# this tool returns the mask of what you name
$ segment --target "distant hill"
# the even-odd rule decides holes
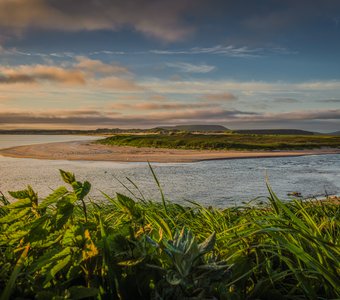
[[[234,130],[233,132],[241,134],[269,134],[276,135],[274,134],[285,135],[314,135],[318,133],[303,130],[295,129],[255,129],[253,130]]]
[[[225,127],[221,125],[178,125],[176,126],[166,126],[157,128],[157,129],[170,130],[176,130],[189,131],[208,132],[217,132],[230,130]]]
[[[340,131],[338,131],[334,132],[328,133],[328,135],[340,135]]]

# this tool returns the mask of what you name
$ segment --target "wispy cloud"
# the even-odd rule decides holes
[[[0,54],[7,55],[32,57],[51,58],[72,58],[76,56],[76,54],[72,52],[36,52],[19,49],[15,47],[5,47],[0,45]]]
[[[111,109],[120,110],[129,110],[133,111],[146,110],[154,111],[155,110],[173,110],[192,109],[193,107],[197,109],[200,108],[206,108],[215,106],[217,106],[212,103],[206,102],[190,103],[174,102],[160,103],[148,102],[130,103],[126,103],[116,102],[118,103],[114,103],[109,106]]]
[[[324,99],[326,100],[321,100],[318,102],[327,103],[332,103],[336,104],[339,103],[340,105],[340,99]]]
[[[119,51],[105,50],[102,50],[98,51],[94,51],[89,53],[89,55],[123,55],[127,53],[124,51]]]
[[[167,68],[168,67],[177,69],[181,72],[188,73],[208,73],[213,71],[217,68],[215,66],[204,64],[194,64],[183,62],[177,62],[171,63],[170,62],[166,63]]]
[[[274,101],[278,103],[291,104],[298,103],[299,101],[299,100],[292,98],[288,98],[285,97],[281,98],[275,98]]]
[[[216,94],[217,93],[203,95],[202,98],[203,99],[210,101],[217,102],[228,102],[232,101],[237,100],[237,98],[234,94],[225,92],[226,93],[222,93]]]
[[[310,90],[316,90],[335,89],[339,89],[340,87],[340,81],[338,80],[331,80],[329,81],[315,81],[302,83],[296,84],[296,87],[301,89]]]
[[[302,82],[298,83],[292,83],[280,81],[271,82],[269,81],[249,81],[217,80],[163,80],[155,78],[150,78],[144,80],[141,84],[157,93],[182,94],[204,94],[225,93],[225,91],[245,93],[253,96],[256,93],[266,93],[264,94],[278,93],[282,94],[294,92],[309,91],[325,91],[329,92],[332,91],[336,92],[340,91],[340,81],[333,80],[327,81]]]
[[[175,50],[150,50],[150,53],[161,55],[197,55],[201,54],[212,55],[220,55],[232,57],[246,58],[253,57],[258,57],[270,54],[296,54],[296,52],[287,49],[282,47],[266,48],[252,48],[245,46],[241,47],[237,47],[233,45],[221,46],[223,45],[218,45],[210,47],[194,47],[189,49]]]

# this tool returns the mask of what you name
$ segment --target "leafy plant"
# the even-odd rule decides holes
[[[164,273],[164,279],[157,283],[154,297],[158,299],[187,299],[191,298],[200,299],[210,298],[214,295],[217,284],[225,280],[228,274],[228,266],[223,262],[219,261],[211,254],[208,258],[206,254],[212,251],[216,240],[216,234],[212,233],[205,241],[199,244],[191,231],[184,227],[181,231],[175,233],[173,240],[162,239],[160,244],[149,238],[149,242],[155,247],[166,254],[168,259],[163,262],[163,267],[154,267]]]
[[[9,193],[9,199],[0,193],[0,299],[133,299],[336,299],[340,297],[340,206],[330,201],[280,201],[268,185],[269,196],[267,204],[255,207],[245,205],[226,209],[207,208],[193,202],[181,205],[167,201],[162,193],[159,203],[145,199],[142,194],[134,199],[121,194],[111,197],[104,194],[105,201],[93,202],[87,196],[91,187],[90,183],[77,181],[74,174],[60,170],[61,176],[69,188],[62,186],[43,199],[29,186],[24,190]]]

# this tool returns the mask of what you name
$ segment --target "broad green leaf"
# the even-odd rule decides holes
[[[29,198],[30,195],[29,194],[28,190],[22,190],[18,191],[8,191],[8,192],[13,198],[18,199],[24,199]]]
[[[71,172],[66,172],[60,169],[59,170],[62,178],[65,183],[72,184],[74,181],[75,183],[75,178],[74,174],[70,173]]]
[[[39,209],[43,209],[48,207],[50,205],[57,202],[59,200],[65,195],[69,192],[68,191],[65,187],[61,186],[55,190],[42,201],[38,206]]]
[[[21,199],[10,204],[5,207],[8,209],[21,209],[27,207],[31,207],[32,205],[32,203],[30,199],[28,198],[25,198]]]
[[[81,192],[79,196],[81,198],[79,199],[84,199],[86,195],[90,192],[91,188],[91,184],[87,181],[85,181],[82,186]]]
[[[8,214],[4,217],[0,219],[0,224],[3,223],[10,223],[18,220],[22,218],[26,215],[31,212],[31,208],[26,208],[19,211],[19,212],[15,210]]]

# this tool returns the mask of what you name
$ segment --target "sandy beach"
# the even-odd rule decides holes
[[[92,143],[91,141],[75,141],[73,142],[64,142],[30,145],[14,147],[0,150],[0,155],[17,158],[27,158],[57,160],[74,160],[97,161],[134,162],[159,162],[163,163],[192,162],[205,160],[251,158],[277,157],[294,156],[314,155],[323,154],[340,154],[340,149],[324,149],[306,150],[284,151],[226,151],[194,150],[167,149],[159,148],[140,148],[120,146],[110,146]]]

